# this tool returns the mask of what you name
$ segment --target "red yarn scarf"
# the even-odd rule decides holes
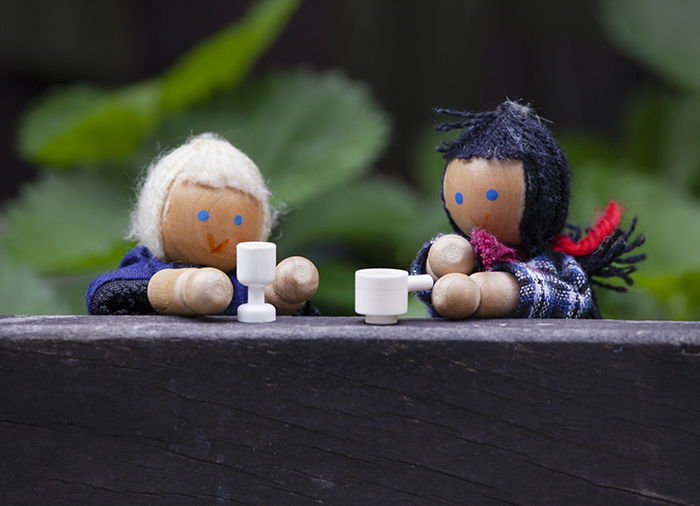
[[[597,249],[606,238],[612,234],[619,224],[623,213],[621,206],[614,201],[610,201],[603,215],[599,216],[595,223],[586,236],[574,243],[570,237],[563,235],[558,236],[552,248],[553,250],[560,251],[575,257],[588,255]]]

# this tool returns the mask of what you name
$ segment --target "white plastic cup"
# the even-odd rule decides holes
[[[276,312],[274,306],[264,301],[264,288],[275,281],[276,254],[276,245],[272,242],[255,242],[244,242],[237,244],[237,264],[236,275],[239,282],[248,287],[248,302],[239,306],[238,311],[238,321],[248,323],[259,323],[276,321]]]
[[[398,316],[407,312],[408,308],[408,292],[432,289],[434,279],[429,275],[409,276],[408,272],[404,270],[383,268],[359,269],[355,274],[355,312],[365,315],[365,322],[369,324],[384,325],[394,324],[398,322]]]

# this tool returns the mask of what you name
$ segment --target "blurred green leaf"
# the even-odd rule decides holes
[[[42,278],[43,282],[49,286],[56,293],[60,294],[62,303],[64,304],[69,314],[87,314],[86,299],[86,290],[91,280],[103,273],[106,269],[102,268],[98,270],[87,270],[76,274],[53,276],[47,276]],[[109,267],[111,269],[116,268],[116,264]]]
[[[559,144],[565,153],[570,167],[574,168],[582,164],[590,163],[591,160],[607,163],[613,163],[617,160],[623,157],[623,154],[615,150],[615,143],[591,132],[579,131],[570,131],[559,135],[557,139]]]
[[[354,248],[354,256],[375,262],[385,266],[394,264],[401,259],[395,258],[398,245],[402,242],[411,226],[417,221],[416,196],[400,183],[382,179],[375,178],[350,184],[318,196],[290,215],[281,225],[282,235],[278,240],[281,256],[297,254],[312,245],[327,245],[335,243]]]
[[[610,319],[641,320],[650,320],[667,319],[671,316],[668,311],[664,309],[664,305],[655,297],[653,293],[642,285],[640,279],[644,276],[639,273],[634,274],[635,283],[628,292],[620,293],[594,286],[597,304],[603,318]]]
[[[24,188],[22,195],[6,208],[6,231],[0,241],[13,262],[30,266],[42,273],[67,272],[102,266],[115,266],[123,255],[128,246],[122,238],[126,232],[129,213],[130,190],[123,181],[113,181],[87,173],[73,173],[64,175],[48,174]]]
[[[323,259],[315,261],[319,274],[320,282],[318,290],[312,300],[315,306],[321,310],[323,316],[342,315],[354,315],[354,272],[363,266],[356,261],[341,259]]]
[[[658,173],[664,171],[664,149],[663,144],[666,138],[665,133],[670,122],[669,111],[670,99],[657,91],[644,91],[633,96],[626,106],[622,116],[623,122],[623,143],[618,142],[617,157],[636,167],[646,171]]]
[[[258,80],[252,80],[235,92],[219,95],[206,104],[169,116],[153,136],[161,145],[174,147],[184,142],[189,135],[212,131],[222,135],[252,158],[269,181],[270,189],[277,200],[294,208],[313,196],[357,177],[366,171],[385,145],[388,133],[388,123],[385,116],[372,99],[364,87],[336,73],[314,74],[303,70],[290,73],[280,73]]]
[[[159,80],[146,81],[112,91],[86,85],[78,85],[56,90],[47,94],[26,113],[20,126],[18,138],[19,151],[26,160],[49,167],[63,167],[108,160],[120,160],[134,152],[157,123],[163,110],[177,110],[208,98],[213,92],[234,86],[244,79],[255,62],[276,37],[298,5],[299,0],[261,0],[255,4],[246,17],[239,23],[226,28],[194,48],[179,61]]]
[[[298,6],[300,0],[261,0],[256,3],[245,17],[234,26],[228,27],[194,48],[186,54],[162,77],[162,105],[165,110],[179,110],[207,98],[215,91],[234,87],[246,76],[255,62],[276,38]]]
[[[30,109],[24,117],[20,126],[18,139],[20,152],[23,157],[35,163],[58,167],[98,161],[122,158],[131,153],[139,146],[145,134],[150,131],[156,121],[158,96],[157,89],[153,82],[146,82],[113,92],[86,85],[75,86],[56,90],[48,94]]]
[[[696,26],[700,17],[700,3],[695,0],[604,0],[603,5],[603,21],[613,39],[622,47],[670,80],[687,89],[700,90],[700,32]]]
[[[0,296],[0,314],[65,314],[69,312],[62,295],[49,284],[44,281],[30,268],[13,263],[4,254],[0,254]]]
[[[442,184],[443,173],[446,163],[442,157],[442,153],[437,152],[435,149],[441,142],[449,137],[445,132],[437,132],[432,129],[426,127],[416,143],[413,157],[414,163],[413,172],[419,191],[430,198],[436,199],[439,203]]]
[[[453,229],[449,222],[441,200],[439,193],[431,198],[419,200],[415,205],[415,219],[405,231],[401,242],[397,244],[397,258],[400,259],[400,268],[407,269],[422,245],[440,233],[452,233]]]
[[[700,269],[673,274],[659,275],[644,275],[638,276],[639,285],[646,288],[661,302],[669,317],[675,320],[700,320]]]
[[[562,135],[559,139],[572,167],[594,160],[614,165],[621,164],[645,172],[656,174],[683,193],[690,193],[700,196],[700,145],[697,141],[697,133],[700,129],[700,97],[670,97],[657,92],[645,91],[632,98],[623,116],[623,139],[612,139],[589,133],[569,133]]]
[[[659,166],[659,173],[670,180],[680,191],[692,193],[696,198],[700,196],[700,143],[698,139],[700,132],[700,96],[675,99],[668,106],[669,120],[663,134],[661,146],[661,158]]]
[[[402,317],[407,318],[428,318],[427,310],[425,305],[417,299],[416,295],[410,294],[408,301],[408,312]]]

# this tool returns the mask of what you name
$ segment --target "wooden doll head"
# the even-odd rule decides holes
[[[451,218],[461,231],[468,235],[475,226],[488,231],[505,244],[516,246],[522,244],[520,227],[523,215],[525,196],[525,189],[523,165],[521,161],[477,158],[466,159],[456,158],[448,162],[444,175],[443,186],[445,206]]]
[[[169,262],[212,266],[224,271],[232,270],[236,265],[236,246],[239,242],[256,241],[260,237],[263,220],[261,203],[253,195],[234,188],[226,187],[213,187],[194,182],[176,180],[171,187],[161,222],[162,240],[165,258]]]
[[[533,256],[550,247],[565,225],[569,199],[569,169],[565,156],[548,130],[530,108],[516,102],[506,101],[492,111],[473,113],[436,108],[436,112],[458,117],[459,121],[438,125],[436,129],[442,131],[461,129],[460,135],[453,141],[443,142],[439,149],[447,160],[443,182],[442,197],[450,222],[456,230],[468,235],[475,225],[486,229],[506,244],[519,245],[528,256]]]
[[[211,134],[203,134],[192,138],[186,143],[157,160],[149,167],[148,174],[139,193],[137,204],[132,214],[130,237],[136,239],[156,257],[164,261],[216,267],[226,271],[235,267],[235,245],[243,241],[263,241],[268,238],[272,224],[272,217],[269,205],[269,193],[259,170],[252,160],[221,137]]]

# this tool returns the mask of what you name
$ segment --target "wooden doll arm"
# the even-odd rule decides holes
[[[163,269],[155,274],[150,280],[148,286],[148,298],[150,303],[157,312],[163,314],[186,315],[208,315],[221,314],[229,305],[233,297],[234,289],[230,279],[224,272],[214,268],[200,268]]]
[[[447,274],[454,273],[469,274],[473,271],[474,265],[474,252],[472,247],[467,239],[456,234],[446,234],[438,238],[431,246],[426,261],[426,272],[436,279],[440,278]]]
[[[279,314],[292,314],[305,305],[306,301],[314,295],[319,285],[319,275],[314,263],[303,257],[295,256],[282,260],[276,267],[275,282],[265,288],[265,298],[267,302],[273,304]]]
[[[470,317],[501,317],[510,314],[515,308],[519,300],[520,288],[516,279],[512,274],[503,272],[478,272],[470,276],[457,273],[450,273],[437,280],[433,288],[431,297],[434,308],[443,318],[458,319]]]
[[[520,299],[520,287],[514,275],[506,272],[497,272],[480,272],[472,274],[470,277],[478,286],[480,291],[480,304],[473,316],[482,318],[503,317],[508,315],[514,311]]]

